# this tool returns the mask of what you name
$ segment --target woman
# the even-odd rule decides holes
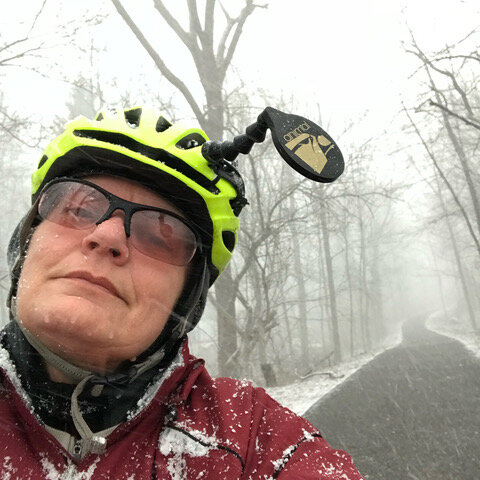
[[[208,289],[228,263],[235,245],[239,213],[246,202],[240,177],[221,178],[212,171],[199,146],[208,139],[202,131],[170,123],[152,110],[140,109],[99,113],[94,121],[79,116],[47,148],[32,179],[32,207],[12,237],[9,259],[13,270],[9,304],[12,320],[2,332],[0,354],[2,377],[0,385],[0,450],[4,460],[0,468],[1,478],[53,478],[178,479],[183,478],[222,479],[306,478],[361,479],[347,454],[331,449],[312,425],[276,403],[263,390],[232,379],[211,379],[200,360],[189,354],[186,336],[202,315]]]

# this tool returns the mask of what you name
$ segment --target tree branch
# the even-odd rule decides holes
[[[443,105],[432,100],[429,100],[429,104],[433,106],[435,106],[439,108],[448,114],[462,121],[468,125],[480,130],[480,124],[477,123],[469,120],[466,118],[454,112],[447,107]]]
[[[434,155],[431,151],[429,147],[412,118],[405,106],[404,105],[403,109],[416,133],[439,174],[442,179],[450,192],[455,202],[459,208],[466,223],[468,229],[475,244],[477,248],[478,252],[480,252],[480,243],[474,230],[467,213],[460,200],[446,176],[443,171],[440,167]]]
[[[215,0],[207,0],[205,8],[204,28],[206,36],[206,41],[209,45],[209,47],[213,52],[213,44],[214,20]]]
[[[10,43],[5,45],[0,48],[0,53],[20,43],[26,42],[28,39],[28,37],[25,37],[21,39],[18,39]]]
[[[203,30],[202,30],[198,14],[197,3],[196,5],[196,0],[187,0],[188,8],[189,12],[190,28],[190,33],[195,35],[203,41]]]
[[[202,29],[199,18],[196,0],[187,0],[190,20],[190,32],[192,36],[192,40],[196,43],[196,39],[199,39],[203,49],[203,53],[212,58],[214,58],[213,45],[213,23],[210,30],[207,30],[207,25]],[[197,59],[199,50],[197,47],[196,53],[192,52],[193,57],[198,69]]]
[[[420,48],[412,34],[412,42],[417,51],[407,50],[407,52],[412,53],[416,56],[426,65],[427,65],[437,72],[443,75],[448,77],[451,81],[454,88],[459,94],[462,99],[464,105],[468,112],[470,116],[473,116],[473,111],[467,97],[465,92],[459,84],[454,74],[451,72],[440,68],[435,65],[432,60],[430,60]]]
[[[234,20],[229,17],[225,11],[224,12],[226,16],[227,24],[221,36],[218,46],[217,53],[216,57],[219,64],[223,59],[224,57],[227,40],[233,27],[235,23]]]
[[[165,64],[159,55],[145,37],[118,0],[111,0],[120,15],[153,60],[160,71],[171,84],[180,91],[192,109],[198,120],[201,123],[205,121],[205,116],[190,91],[182,80],[173,73]]]
[[[472,55],[450,55],[446,56],[438,57],[433,61],[435,61],[439,62],[445,60],[453,60],[457,59],[470,60],[474,60],[480,62],[480,56],[471,54]]]
[[[161,15],[167,23],[189,49],[190,49],[196,45],[191,35],[188,34],[181,26],[178,22],[170,13],[166,8],[161,0],[154,0],[154,5],[157,10]]]
[[[31,48],[24,51],[20,53],[0,60],[0,65],[7,66],[10,61],[25,57],[32,53],[32,52],[40,50],[43,48],[43,45],[39,45],[41,46]]]
[[[34,19],[27,35],[28,36],[33,30],[35,26],[37,21],[44,9],[47,0],[44,0]]]
[[[232,59],[240,37],[242,32],[243,27],[248,16],[258,7],[267,8],[266,6],[255,5],[252,0],[246,0],[246,5],[242,10],[240,14],[235,21],[236,27],[231,41],[226,53],[225,57],[222,59],[219,58],[219,66],[224,76],[230,63]]]
[[[11,117],[3,111],[0,111],[2,115],[12,122],[12,126],[8,126],[5,122],[0,121],[0,130],[2,130],[10,136],[22,144],[30,148],[36,148],[40,142],[40,138],[35,144],[28,143],[15,132],[22,126],[20,121]]]

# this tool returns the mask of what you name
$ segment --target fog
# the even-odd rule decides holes
[[[416,335],[438,351],[439,335],[478,342],[480,219],[478,160],[480,8],[475,1],[420,2],[391,0],[360,2],[259,2],[245,15],[234,39],[246,1],[235,0],[215,9],[214,44],[220,66],[197,38],[192,44],[178,38],[190,30],[187,2],[164,1],[171,18],[155,9],[152,2],[123,1],[124,18],[113,2],[19,1],[2,14],[0,37],[0,140],[2,147],[0,185],[4,208],[0,226],[0,297],[4,304],[10,287],[6,253],[11,232],[29,207],[29,178],[49,141],[61,132],[63,123],[80,114],[92,117],[99,108],[148,104],[164,111],[167,118],[200,125],[213,140],[231,140],[246,129],[267,106],[306,117],[321,126],[335,139],[345,158],[345,173],[331,185],[307,181],[283,162],[269,139],[238,160],[249,202],[240,216],[241,228],[232,263],[211,292],[205,315],[189,337],[193,353],[206,359],[210,374],[250,378],[261,387],[287,386],[316,373],[327,372],[360,357],[364,390],[337,390],[319,401],[329,440],[350,453],[367,479],[453,478],[456,466],[450,465],[383,469],[374,452],[351,451],[353,443],[368,442],[369,433],[358,426],[356,439],[341,425],[335,437],[334,399],[351,410],[348,395],[359,395],[378,403],[375,392],[397,361],[384,353],[417,344]],[[457,462],[465,464],[465,478],[474,479],[478,461],[458,453]],[[475,366],[479,360],[456,344],[441,351],[446,366],[454,347]],[[381,369],[377,388],[368,375],[372,356]],[[459,400],[455,416],[474,416]],[[473,375],[473,368],[452,370],[452,376]],[[322,417],[310,412],[312,422],[322,431]],[[391,446],[398,461],[410,452]],[[1,324],[9,322],[6,308],[1,309]],[[378,422],[400,413],[390,409]],[[458,438],[457,451],[463,449],[463,438]],[[204,11],[204,2],[197,2],[199,13]],[[437,451],[451,455],[442,444]],[[218,73],[225,66],[225,77]],[[421,426],[420,416],[413,423]]]

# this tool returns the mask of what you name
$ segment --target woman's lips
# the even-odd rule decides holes
[[[102,287],[106,290],[111,294],[117,297],[122,299],[118,291],[112,282],[105,277],[96,276],[86,271],[74,271],[64,276],[64,278],[77,279],[84,280],[92,284]]]

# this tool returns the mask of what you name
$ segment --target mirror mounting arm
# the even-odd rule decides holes
[[[344,169],[344,160],[341,151],[330,135],[312,121],[298,115],[288,114],[268,106],[259,115],[256,122],[246,128],[246,133],[234,137],[233,141],[225,141],[221,142],[207,141],[202,146],[202,154],[218,177],[212,181],[217,182],[221,177],[233,184],[237,192],[234,211],[239,213],[246,203],[244,184],[236,168],[236,159],[239,153],[248,154],[251,150],[254,143],[260,143],[265,140],[267,130],[270,129],[273,143],[281,157],[294,169],[305,177],[317,182],[328,183],[335,181],[342,173]]]

